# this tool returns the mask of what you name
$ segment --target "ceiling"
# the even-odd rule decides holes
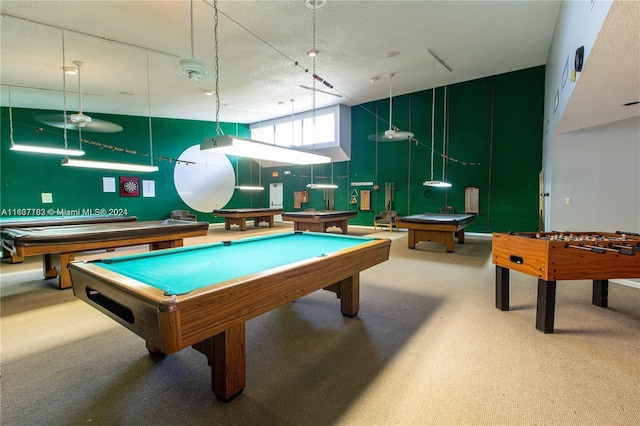
[[[303,1],[242,1],[218,0],[218,75],[219,121],[251,123],[335,104],[354,105],[390,97],[389,74],[394,73],[392,88],[393,96],[460,82],[545,64],[561,2],[553,1],[361,1],[329,0],[314,11]],[[216,121],[216,97],[204,94],[216,89],[213,0],[145,1],[1,1],[1,58],[2,105],[8,105],[8,89],[10,85],[12,106],[59,110],[78,111],[78,77],[68,75],[63,86],[63,33],[65,65],[70,67],[75,60],[83,61],[81,72],[84,112],[104,113]],[[194,82],[178,71],[178,60],[192,55],[190,10],[193,6],[193,55],[208,64],[209,76]],[[314,61],[305,54],[314,47],[314,13],[315,17],[315,49],[320,52],[315,62],[315,73],[333,88],[313,79]],[[430,48],[452,69],[449,73],[426,52]],[[314,86],[326,93],[301,88]]]

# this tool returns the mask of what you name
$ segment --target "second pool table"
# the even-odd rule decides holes
[[[335,292],[340,299],[342,314],[353,318],[359,311],[359,272],[389,259],[390,240],[295,231],[287,233],[181,248],[88,262],[71,262],[69,266],[75,295],[143,338],[149,351],[171,354],[190,346],[206,355],[211,369],[213,390],[221,400],[229,401],[241,393],[245,385],[245,325],[246,321],[320,289]]]
[[[246,231],[246,223],[247,219],[253,219],[255,227],[258,227],[261,222],[266,222],[269,227],[274,227],[274,216],[279,215],[283,213],[283,209],[279,208],[241,208],[237,209],[217,209],[213,211],[214,215],[216,216],[225,218],[225,230],[230,230],[232,225],[239,225],[241,231]]]
[[[149,244],[149,250],[156,250],[183,246],[183,239],[189,237],[206,236],[209,228],[209,222],[196,222],[167,219],[156,221],[88,224],[13,229],[9,228],[0,231],[3,248],[13,257],[22,258],[35,255],[42,255],[44,278],[58,278],[58,285],[62,289],[71,287],[71,280],[66,265],[75,258],[75,253],[100,249],[109,249],[144,244]]]
[[[131,216],[105,215],[78,215],[60,216],[56,215],[38,216],[10,216],[0,217],[0,229],[15,229],[45,227],[72,225],[90,225],[104,223],[111,223],[132,222],[137,221],[137,217]],[[24,261],[24,257],[20,257],[15,254],[12,256],[10,252],[3,246],[3,258],[7,258],[12,263],[20,263]]]
[[[415,215],[400,217],[396,217],[396,224],[398,228],[408,228],[408,247],[413,250],[416,244],[422,241],[431,241],[443,244],[447,252],[454,252],[454,235],[460,244],[464,244],[465,238],[465,228],[471,224],[475,218],[476,214],[439,214],[425,213]]]
[[[285,212],[282,216],[284,221],[293,221],[294,225],[294,230],[317,232],[327,232],[327,228],[334,227],[340,228],[343,234],[348,234],[348,223],[349,219],[357,217],[357,211],[332,211],[334,210],[318,211],[310,211]]]

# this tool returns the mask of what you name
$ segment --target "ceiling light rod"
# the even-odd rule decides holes
[[[433,50],[429,48],[427,51],[430,55],[444,67],[450,72],[452,72],[452,68],[445,63],[444,60],[439,57]]]
[[[311,87],[304,85],[298,85],[302,88],[307,90],[311,90],[317,92],[329,95],[340,98],[344,97],[342,95],[333,93],[319,89]]]
[[[331,161],[330,157],[309,152],[292,149],[253,140],[240,138],[235,136],[223,135],[204,139],[200,146],[201,151],[208,151],[210,152],[249,158],[301,165],[305,165],[321,163],[328,163]]]
[[[120,171],[143,172],[154,172],[158,171],[158,166],[152,166],[128,163],[123,163],[99,161],[72,159],[65,158],[61,161],[61,165],[67,167],[73,167],[94,169],[115,170]]]

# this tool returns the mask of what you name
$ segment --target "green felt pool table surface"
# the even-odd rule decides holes
[[[114,258],[93,262],[96,265],[160,289],[167,295],[187,294],[191,291],[251,274],[316,257],[322,257],[329,253],[363,244],[375,239],[312,233],[288,233],[264,237],[242,239],[227,243],[223,242],[159,252],[153,252],[130,256]]]

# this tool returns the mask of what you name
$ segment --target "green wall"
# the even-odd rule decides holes
[[[543,127],[544,68],[542,66],[448,86],[448,118],[446,138],[449,159],[446,163],[446,179],[454,185],[451,189],[426,188],[421,183],[430,178],[432,90],[393,97],[393,125],[413,132],[418,142],[375,142],[367,139],[368,135],[388,129],[389,103],[387,99],[352,107],[352,161],[313,166],[314,183],[333,181],[340,187],[334,191],[334,209],[339,210],[356,210],[360,204],[350,204],[352,192],[373,187],[352,187],[350,182],[375,182],[381,187],[379,191],[372,191],[372,211],[360,212],[352,224],[371,225],[376,213],[385,209],[384,183],[394,183],[394,209],[403,215],[438,211],[440,207],[453,206],[459,212],[464,211],[464,195],[466,186],[480,187],[480,215],[468,230],[477,232],[530,231],[538,228],[538,175],[541,168]],[[22,153],[10,151],[8,108],[2,108],[1,149],[1,211],[3,215],[15,215],[15,209],[120,209],[143,220],[166,218],[172,209],[188,208],[178,196],[173,183],[174,162],[154,160],[161,170],[154,173],[113,172],[60,167],[61,157]],[[103,144],[138,151],[135,155],[116,152],[85,143],[86,158],[149,164],[149,118],[88,113],[94,118],[119,123],[125,130],[117,133],[83,133],[83,137]],[[215,122],[152,118],[154,156],[176,158],[187,148],[215,134]],[[287,166],[261,169],[264,192],[236,191],[227,207],[267,207],[269,203],[269,183],[282,183],[284,188],[284,210],[293,210],[293,192],[304,190],[311,180],[312,166]],[[63,146],[63,130],[38,123],[33,116],[60,112],[12,108],[15,143]],[[119,193],[102,193],[103,176],[132,176],[156,181],[156,197],[121,197]],[[239,182],[257,184],[259,169],[255,161],[230,157],[233,167],[238,166]],[[436,88],[435,150],[442,152],[444,120],[443,102],[444,88]],[[309,190],[309,202],[302,207],[321,209],[326,205],[324,190]],[[434,158],[434,179],[442,178],[442,158],[437,153]],[[68,143],[70,147],[78,147],[78,132],[69,130]],[[236,123],[222,123],[223,133],[236,134]],[[41,203],[41,193],[53,193],[53,204]],[[198,213],[198,219],[219,222],[212,213]],[[238,136],[249,137],[248,125],[239,125]]]
[[[538,229],[538,176],[541,169],[543,125],[544,71],[543,66],[448,86],[448,122],[445,142],[447,147],[446,180],[454,185],[449,189],[423,187],[423,182],[430,179],[432,90],[394,97],[393,104],[394,126],[413,132],[418,142],[375,142],[367,139],[368,135],[388,130],[389,102],[385,99],[352,108],[352,153],[350,162],[334,163],[334,180],[339,186],[335,193],[335,209],[354,210],[360,206],[348,203],[353,190],[368,189],[373,187],[351,187],[351,182],[375,182],[381,190],[372,192],[372,211],[360,212],[352,224],[371,225],[376,213],[385,209],[385,182],[395,185],[394,208],[402,215],[439,211],[442,207],[453,206],[457,212],[464,212],[466,186],[478,187],[480,195],[480,214],[468,230],[474,232],[534,231]],[[285,210],[293,210],[293,191],[306,190],[305,185],[311,181],[309,167],[277,167],[278,178],[265,175],[263,183],[284,182]],[[436,89],[434,180],[442,179],[442,151],[444,120],[443,101],[444,91],[442,87]],[[324,191],[310,189],[310,202],[303,207],[322,208]],[[319,176],[331,177],[330,165],[314,168],[314,182],[321,183]],[[285,170],[292,173],[283,176]]]

